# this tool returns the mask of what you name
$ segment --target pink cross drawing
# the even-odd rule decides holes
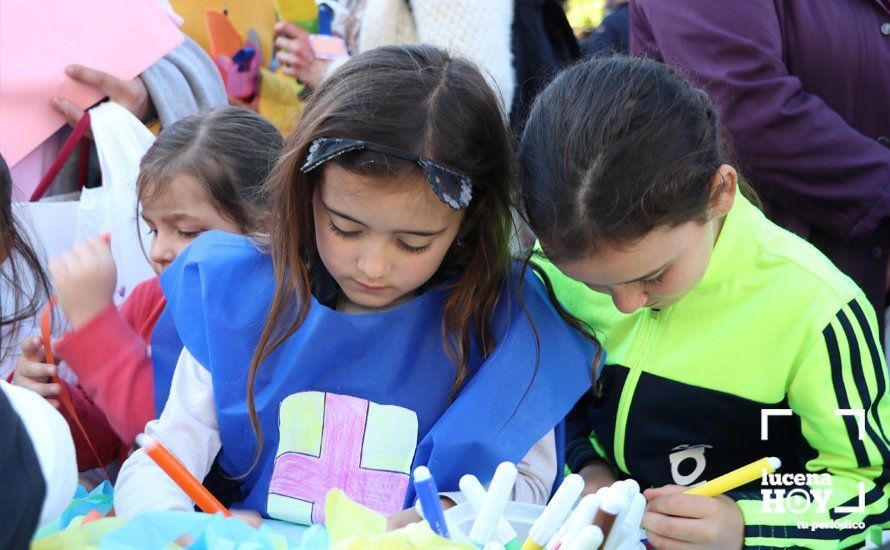
[[[401,510],[408,483],[408,475],[404,473],[369,469],[362,466],[362,451],[366,428],[369,404],[367,400],[327,393],[325,397],[324,425],[319,456],[294,452],[285,453],[276,459],[269,492],[312,503],[312,523],[324,523],[324,499],[331,489],[340,488],[354,501],[387,516],[391,515]]]

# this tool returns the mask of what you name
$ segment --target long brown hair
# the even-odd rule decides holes
[[[13,217],[12,204],[12,183],[10,170],[5,160],[0,155],[0,284],[12,297],[12,304],[0,304],[0,338],[3,338],[3,329],[7,328],[5,341],[0,341],[0,364],[4,360],[12,347],[18,344],[18,330],[20,323],[35,316],[44,303],[49,299],[51,286],[38,254],[27,240],[23,226]],[[11,305],[11,311],[2,311],[3,305]]]
[[[495,347],[491,321],[511,273],[510,239],[514,149],[495,95],[478,70],[468,62],[426,45],[378,48],[352,58],[318,88],[306,106],[299,125],[286,143],[285,150],[268,183],[271,204],[267,228],[276,286],[268,317],[249,369],[247,396],[251,422],[257,438],[257,460],[264,441],[255,403],[255,380],[261,364],[302,325],[310,308],[311,274],[320,263],[315,236],[312,199],[320,180],[319,169],[305,174],[300,169],[314,140],[323,137],[336,137],[374,142],[425,156],[470,176],[474,183],[473,199],[464,216],[458,236],[430,283],[449,280],[441,324],[444,346],[456,369],[452,397],[458,392],[468,376],[471,341],[477,343],[486,358]],[[382,185],[402,181],[405,174],[421,174],[418,165],[371,151],[357,151],[329,160],[352,172],[379,179]]]

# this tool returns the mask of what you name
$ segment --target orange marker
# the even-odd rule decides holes
[[[231,512],[226,508],[189,472],[175,456],[158,441],[144,434],[136,436],[136,442],[157,465],[195,502],[200,509],[209,514],[221,513],[225,516],[232,517]]]
[[[69,392],[58,376],[58,368],[51,377],[52,381],[60,386],[59,400],[80,431],[98,463],[106,479],[110,479],[107,471],[97,453],[88,432],[83,425],[77,412],[73,405]],[[40,316],[41,339],[44,350],[44,357],[47,364],[56,366],[55,358],[52,352],[52,316],[53,310],[58,304],[58,296],[52,295]],[[103,242],[110,246],[110,232],[103,232],[100,237]]]

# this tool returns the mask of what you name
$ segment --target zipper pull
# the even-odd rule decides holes
[[[653,319],[657,319],[659,315],[660,311],[660,309],[656,309],[652,308],[654,309],[650,309],[650,313]]]

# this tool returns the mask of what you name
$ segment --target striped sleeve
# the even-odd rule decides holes
[[[879,342],[876,316],[864,297],[860,296],[845,305],[824,328],[820,338],[809,351],[790,381],[787,395],[789,405],[801,423],[800,455],[806,459],[806,472],[786,472],[820,475],[808,477],[808,486],[792,495],[793,487],[789,487],[784,496],[791,496],[792,501],[775,501],[776,493],[735,496],[745,519],[745,547],[859,548],[864,543],[865,531],[872,526],[890,527],[890,509],[888,499],[890,484],[890,441],[887,436],[890,425],[890,400],[885,359]]]

